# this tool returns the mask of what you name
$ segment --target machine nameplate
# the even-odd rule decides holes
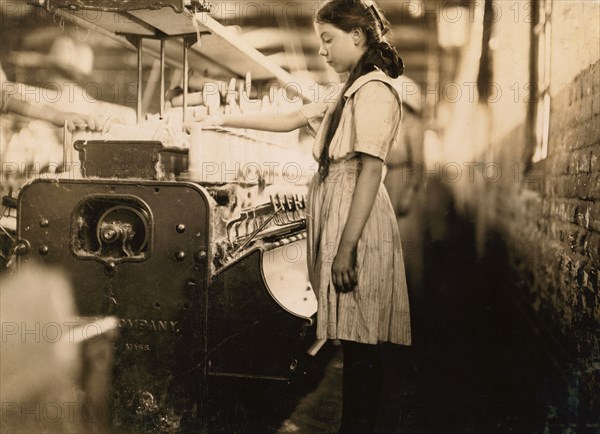
[[[157,320],[139,319],[131,319],[123,318],[119,320],[119,327],[121,328],[137,330],[143,331],[172,332],[176,333],[180,331],[178,327],[178,321]]]
[[[135,343],[123,343],[118,345],[118,348],[122,349],[126,351],[143,351],[147,352],[151,351],[151,347],[149,344]],[[117,348],[117,346],[114,347]]]

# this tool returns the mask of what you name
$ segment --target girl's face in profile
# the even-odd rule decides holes
[[[362,40],[362,34],[357,30],[348,33],[328,23],[317,23],[315,25],[315,29],[320,41],[319,55],[323,56],[328,64],[339,74],[351,71],[358,62],[364,52],[364,43]]]

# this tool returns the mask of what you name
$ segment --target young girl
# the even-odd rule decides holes
[[[388,23],[374,4],[363,0],[331,0],[323,5],[316,15],[315,28],[320,41],[319,53],[338,74],[350,74],[336,101],[310,103],[297,112],[282,115],[258,114],[215,116],[205,119],[208,124],[275,131],[287,131],[304,126],[312,127],[316,132],[313,155],[319,163],[319,170],[310,183],[308,194],[308,264],[310,279],[318,298],[317,333],[320,338],[339,339],[342,343],[344,358],[343,403],[341,433],[372,433],[379,402],[382,378],[379,342],[411,345],[410,314],[400,238],[395,214],[382,180],[383,164],[392,146],[399,137],[401,101],[390,80],[402,74],[403,65],[395,50],[382,38],[388,29]]]

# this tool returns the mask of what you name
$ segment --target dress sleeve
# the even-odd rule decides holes
[[[303,106],[301,109],[301,113],[305,116],[309,124],[307,128],[308,132],[314,137],[320,126],[328,107],[328,104],[324,102],[313,102]]]
[[[385,161],[391,146],[393,138],[401,118],[401,108],[397,98],[385,83],[373,81],[362,86],[354,96],[353,112],[355,129],[355,136],[354,151],[372,155]]]

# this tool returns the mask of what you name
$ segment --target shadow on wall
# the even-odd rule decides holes
[[[597,433],[600,429],[597,394],[594,390],[594,383],[582,384],[582,374],[591,367],[581,366],[575,357],[577,352],[571,343],[560,340],[558,332],[552,328],[553,321],[540,312],[534,312],[531,306],[531,300],[526,300],[523,295],[531,293],[527,287],[533,285],[531,277],[517,256],[524,252],[515,252],[508,246],[504,237],[500,232],[490,231],[487,237],[484,257],[481,262],[481,273],[490,283],[490,289],[501,300],[510,316],[509,330],[511,339],[515,346],[515,362],[520,362],[514,368],[523,374],[523,383],[515,383],[528,390],[535,386],[537,391],[536,400],[544,417],[544,433]]]
[[[399,424],[413,433],[531,433],[589,432],[585,431],[568,431],[578,427],[569,415],[569,403],[566,397],[567,383],[559,380],[547,354],[539,344],[538,338],[511,295],[512,283],[507,250],[500,235],[490,234],[484,256],[477,257],[473,222],[455,213],[453,194],[449,186],[431,181],[426,188],[426,200],[420,215],[424,229],[424,261],[423,286],[417,291],[410,289],[414,344],[412,348],[392,352],[388,361],[391,374],[389,397],[385,404],[383,426],[394,430]]]

